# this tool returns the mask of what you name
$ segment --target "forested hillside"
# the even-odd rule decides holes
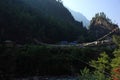
[[[61,41],[72,41],[76,40],[87,33],[85,28],[83,28],[83,24],[75,21],[72,16],[70,12],[66,9],[60,1],[52,0],[1,0],[0,3],[0,41],[11,40],[18,43],[34,43],[34,39],[36,39],[39,41],[49,43],[55,43]]]

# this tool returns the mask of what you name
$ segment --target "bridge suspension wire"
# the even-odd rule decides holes
[[[103,39],[108,36],[114,32],[119,29],[118,27],[114,29],[110,32],[97,40],[98,41],[102,40]],[[92,65],[91,65],[88,63],[82,60],[79,60],[83,63],[86,64],[91,67],[97,70],[98,70],[98,68]],[[109,73],[105,71],[99,71],[102,73],[106,74],[111,78],[112,78],[110,73]],[[93,60],[91,58],[87,57],[85,57],[90,59]]]
[[[111,34],[117,30],[119,30],[118,26],[117,28],[114,29],[107,34],[97,40],[98,41],[102,40],[103,39]],[[97,70],[98,70],[98,68],[82,60],[80,60],[81,62]],[[112,78],[111,74],[105,71],[100,71],[100,73],[103,73],[107,75],[108,76],[110,77],[108,78]],[[91,58],[87,57],[85,57],[90,59],[93,60]],[[94,42],[96,42],[95,40]],[[92,41],[91,43],[93,43]]]
[[[96,41],[83,43],[79,44],[72,45],[68,44],[66,45],[62,44],[64,45],[58,44],[51,44],[40,42],[39,40],[35,39],[34,40],[36,43],[44,46],[58,47],[71,47],[72,46],[81,47],[79,46],[83,47],[88,46],[93,44],[97,45],[95,44],[98,44],[98,42],[111,34],[117,30],[119,30],[119,27],[118,27],[114,29],[105,35],[98,39]],[[104,43],[104,40],[103,41]]]
[[[103,39],[108,36],[114,32],[119,29],[118,27],[114,29],[102,37],[96,40],[99,41]]]

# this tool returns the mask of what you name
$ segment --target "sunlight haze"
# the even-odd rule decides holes
[[[86,16],[88,20],[91,20],[94,15],[99,12],[104,12],[107,16],[108,17],[113,21],[111,22],[118,24],[120,27],[120,0],[62,0],[64,5],[69,8],[73,10],[81,13],[85,16]]]

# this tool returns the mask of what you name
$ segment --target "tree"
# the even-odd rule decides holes
[[[118,49],[113,52],[114,58],[113,58],[111,63],[112,71],[111,69],[113,80],[119,80],[120,78],[120,49]]]
[[[104,12],[100,12],[100,17],[107,19],[106,18],[106,14]]]
[[[109,80],[110,78],[105,77],[104,73],[98,72],[99,73],[93,72],[89,72],[91,71],[87,68],[83,68],[85,69],[81,70],[81,75],[79,79],[82,80]]]
[[[118,36],[114,35],[113,37],[113,41],[116,45],[120,47],[120,36]]]
[[[101,13],[96,13],[95,16],[95,18],[101,17],[106,19],[106,14],[103,12],[99,12]]]
[[[110,57],[104,52],[100,54],[100,56],[97,61],[93,60],[89,63],[94,66],[94,67],[98,69],[99,72],[103,72],[110,69],[109,64],[110,66],[109,62],[110,64]]]
[[[99,17],[99,13],[96,13],[95,16],[96,18]]]

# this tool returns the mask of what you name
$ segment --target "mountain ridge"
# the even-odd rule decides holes
[[[87,30],[84,28],[83,27],[82,23],[75,21],[70,12],[64,7],[62,3],[58,2],[55,0],[3,0],[5,1],[0,1],[0,22],[0,41],[10,40],[14,41],[18,43],[32,43],[34,38],[40,41],[48,43],[56,43],[60,41],[72,41],[77,40],[79,36],[85,36],[82,34],[86,33]]]
[[[82,13],[78,12],[75,11],[68,8],[68,9],[71,13],[76,21],[83,22],[84,27],[88,28],[88,27],[90,23],[90,22]]]

